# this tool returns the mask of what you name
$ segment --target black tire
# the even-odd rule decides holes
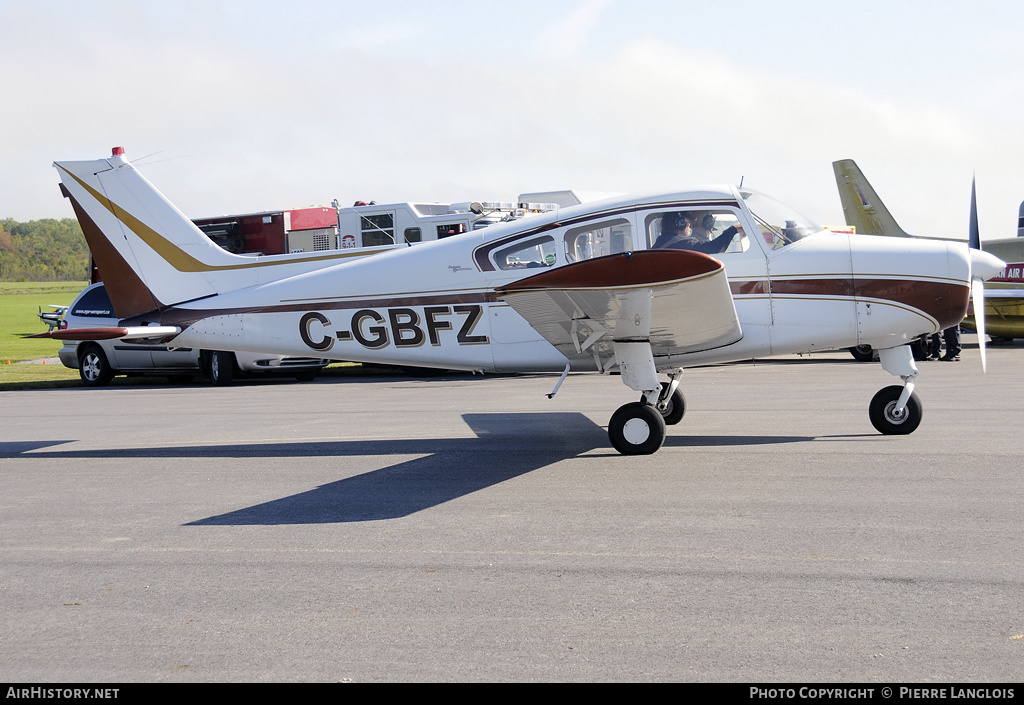
[[[114,376],[114,372],[101,348],[96,345],[90,345],[78,353],[80,377],[85,385],[91,387],[99,387],[108,385]]]
[[[623,455],[635,455],[652,454],[660,448],[664,441],[666,433],[664,419],[657,409],[645,403],[633,402],[620,407],[613,415],[609,423],[608,432],[611,443]]]
[[[869,417],[873,426],[881,433],[885,435],[906,435],[912,433],[920,424],[923,414],[923,407],[916,393],[910,395],[902,416],[895,416],[892,412],[904,388],[896,384],[882,389],[874,396],[869,406]]]
[[[208,376],[214,386],[226,386],[231,385],[234,379],[235,363],[235,357],[232,352],[218,351],[210,351],[209,356]]]
[[[685,413],[685,398],[678,388],[672,395],[665,410],[657,409],[662,415],[666,425],[676,425],[681,421]],[[661,382],[663,390],[667,388],[671,384],[668,382]],[[643,395],[640,401],[645,403],[647,398]]]
[[[855,360],[862,362],[872,362],[874,359],[874,353],[872,347],[869,345],[859,345],[848,349]]]

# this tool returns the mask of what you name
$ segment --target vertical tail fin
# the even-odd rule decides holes
[[[118,316],[125,317],[147,312],[159,307],[216,294],[227,289],[255,283],[252,267],[254,258],[234,255],[220,248],[208,238],[127,161],[121,148],[115,148],[110,159],[55,163],[62,181],[62,189],[72,202]]]
[[[231,254],[214,243],[127,161],[122,148],[115,148],[111,158],[90,161],[56,162],[64,195],[71,199],[117,315],[124,319],[161,308],[297,275],[361,258],[391,248],[366,248],[305,253],[257,256]]]
[[[853,160],[841,160],[832,163],[847,225],[855,226],[857,233],[905,237],[912,237],[900,228],[859,168]]]

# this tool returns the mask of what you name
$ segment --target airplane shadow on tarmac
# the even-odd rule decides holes
[[[361,456],[415,454],[418,458],[326,484],[305,492],[185,524],[185,526],[310,524],[373,521],[404,517],[547,466],[595,450],[607,450],[607,456],[627,460],[610,448],[606,431],[583,414],[571,413],[495,413],[462,415],[476,437],[254,444],[55,451],[40,450],[66,441],[0,443],[0,458],[26,457],[77,458],[205,458]],[[741,446],[813,441],[813,437],[779,436],[668,436],[665,447]]]

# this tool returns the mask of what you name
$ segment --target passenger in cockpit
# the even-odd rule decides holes
[[[667,213],[662,219],[662,233],[654,244],[652,249],[679,249],[697,251],[707,253],[721,253],[728,247],[733,237],[739,231],[735,226],[731,226],[718,236],[712,238],[715,221],[714,215],[706,211],[681,212]]]

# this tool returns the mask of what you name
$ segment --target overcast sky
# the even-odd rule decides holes
[[[759,188],[827,225],[844,222],[830,162],[855,158],[904,229],[914,234],[966,236],[972,173],[977,175],[982,238],[1015,236],[1018,206],[1024,198],[1024,2],[883,2],[563,0],[255,1],[96,1],[0,0],[0,96],[0,216],[23,220],[74,215],[59,193],[52,161],[105,157],[118,144],[159,189],[191,217],[363,200],[512,200],[520,192],[568,188],[597,192],[675,191],[706,183],[743,183]]]

